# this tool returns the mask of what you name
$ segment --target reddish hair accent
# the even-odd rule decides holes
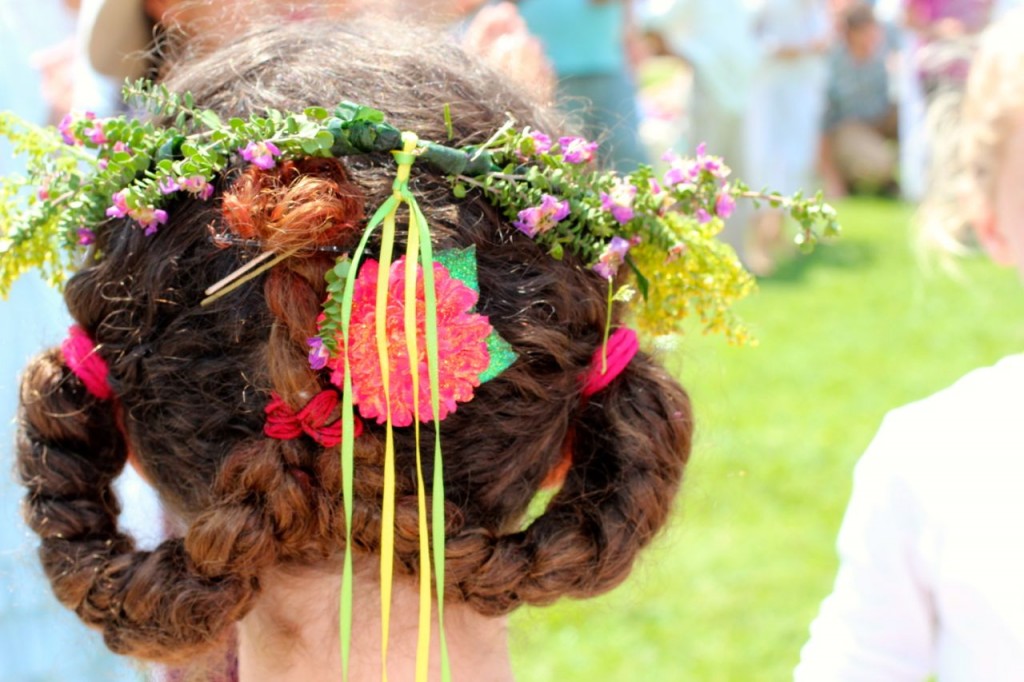
[[[326,389],[318,394],[296,413],[277,393],[272,393],[272,400],[265,409],[267,421],[263,431],[267,436],[281,440],[289,440],[299,437],[304,433],[325,447],[336,447],[341,443],[342,433],[341,421],[337,411],[339,400],[338,393],[332,389]],[[362,432],[361,420],[355,419],[354,434],[357,438]]]
[[[328,246],[344,242],[345,233],[359,227],[365,216],[365,198],[363,190],[351,181],[343,164],[337,159],[310,158],[280,162],[274,169],[264,170],[251,165],[223,196],[222,213],[226,226],[236,236],[260,241],[265,249],[280,252],[303,248]]]

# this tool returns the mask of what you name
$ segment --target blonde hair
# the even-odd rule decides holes
[[[920,210],[919,219],[922,240],[926,246],[954,253],[966,252],[971,242],[969,228],[982,210],[994,201],[995,183],[1003,161],[1005,143],[1012,134],[1024,108],[1024,10],[1019,8],[994,22],[982,35],[973,59],[965,91],[940,95],[929,108],[928,126],[932,139],[932,160],[928,194]]]

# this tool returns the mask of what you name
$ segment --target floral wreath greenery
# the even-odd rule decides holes
[[[456,198],[478,189],[522,231],[544,245],[555,259],[570,251],[612,282],[620,266],[626,264],[643,299],[635,322],[642,330],[657,334],[677,332],[683,319],[695,313],[707,331],[724,332],[731,341],[742,342],[749,336],[730,311],[732,304],[753,291],[753,279],[744,271],[731,248],[715,239],[740,198],[787,209],[800,226],[797,244],[810,250],[821,235],[832,236],[840,231],[834,210],[821,199],[753,191],[734,177],[721,158],[708,155],[702,144],[693,158],[666,154],[669,170],[660,177],[646,164],[626,176],[595,168],[597,144],[574,136],[553,140],[539,130],[517,129],[511,120],[482,145],[458,149],[422,140],[414,151],[419,163],[428,163],[448,175]],[[6,112],[0,113],[0,137],[8,137],[27,160],[27,175],[0,179],[0,295],[6,294],[15,279],[29,269],[38,268],[50,282],[60,285],[80,248],[93,242],[97,231],[121,224],[108,219],[130,217],[149,234],[167,223],[166,203],[173,192],[189,192],[204,199],[212,196],[214,178],[239,159],[269,169],[281,158],[334,157],[400,150],[402,132],[387,123],[382,112],[345,101],[332,111],[316,106],[297,114],[269,110],[263,115],[223,120],[213,111],[196,107],[191,97],[142,80],[124,86],[124,101],[175,121],[167,127],[127,117],[66,116],[57,128],[33,126]],[[612,295],[630,296],[630,286]]]
[[[215,112],[197,107],[190,96],[140,80],[124,86],[125,101],[174,122],[166,127],[130,117],[67,116],[56,128],[33,126],[8,113],[0,113],[0,131],[27,160],[27,175],[0,178],[0,295],[6,295],[15,279],[33,267],[58,286],[82,249],[93,243],[99,230],[131,228],[154,234],[168,223],[168,198],[180,191],[211,200],[218,176],[241,162],[269,170],[285,159],[391,153],[398,165],[393,193],[367,222],[357,249],[341,256],[326,278],[328,295],[317,337],[310,339],[310,363],[313,370],[331,369],[331,381],[341,389],[340,440],[343,503],[348,534],[352,523],[354,440],[361,426],[354,414],[351,352],[353,305],[367,330],[361,357],[375,357],[383,394],[372,410],[386,429],[381,550],[382,638],[386,649],[394,547],[395,465],[393,426],[415,428],[420,528],[420,633],[416,680],[427,680],[432,605],[440,623],[442,679],[451,679],[444,634],[444,551],[444,519],[440,421],[455,405],[441,403],[438,310],[456,298],[463,302],[451,317],[486,341],[486,355],[476,355],[464,383],[470,387],[493,378],[516,359],[513,351],[472,308],[476,300],[473,252],[433,252],[427,223],[408,184],[413,163],[428,163],[449,178],[456,199],[480,191],[517,229],[545,247],[558,260],[570,252],[608,282],[607,344],[613,301],[643,295],[634,324],[653,334],[677,332],[683,319],[694,312],[707,331],[722,331],[734,343],[747,340],[747,332],[734,318],[729,307],[755,286],[730,248],[714,239],[741,197],[786,208],[802,227],[797,242],[805,248],[840,230],[833,209],[821,200],[753,191],[733,177],[723,160],[698,147],[695,157],[667,156],[668,170],[659,178],[649,165],[625,175],[600,171],[594,163],[599,145],[579,137],[551,138],[539,130],[520,129],[510,120],[481,145],[456,149],[392,127],[380,111],[345,101],[332,110],[313,106],[298,114],[269,110],[262,115],[222,120]],[[291,255],[266,252],[208,289],[206,302],[226,294]],[[425,358],[427,377],[408,371],[408,399],[395,401],[382,377],[394,377],[392,346],[404,344],[397,357]],[[342,660],[347,671],[352,622],[352,555],[346,542],[340,612]],[[434,458],[430,517],[420,447],[420,422],[433,423]],[[392,338],[385,319],[389,304],[405,292],[403,338]],[[398,208],[409,206],[405,256],[393,258]],[[380,261],[361,261],[371,235],[381,230]],[[442,114],[452,138],[450,110]],[[619,276],[624,265],[632,277]]]

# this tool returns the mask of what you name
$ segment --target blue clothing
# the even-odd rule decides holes
[[[143,679],[126,660],[115,656],[106,649],[99,633],[89,630],[75,615],[56,601],[43,574],[35,551],[39,541],[22,523],[19,508],[25,490],[15,482],[12,447],[19,375],[32,355],[61,341],[67,329],[67,315],[60,295],[35,275],[27,275],[14,284],[8,300],[0,300],[0,506],[0,682],[128,682]],[[31,52],[55,43],[70,33],[71,27],[58,0],[28,3],[0,0],[0,110],[12,110],[29,120],[41,122],[47,113],[41,97],[38,74],[28,61]],[[0,175],[20,170],[7,144],[0,143]]]
[[[524,0],[517,5],[530,33],[540,40],[559,77],[620,73],[626,70],[627,63],[623,46],[623,35],[625,20],[625,8],[623,3],[616,0],[598,3],[587,0]]]
[[[558,77],[558,101],[565,111],[576,118],[583,135],[600,143],[599,164],[625,172],[633,169],[638,162],[646,161],[646,154],[639,137],[639,123],[636,88],[627,62],[624,45],[625,5],[621,0],[610,0],[600,3],[589,0],[524,0],[517,5],[530,33],[541,41]]]

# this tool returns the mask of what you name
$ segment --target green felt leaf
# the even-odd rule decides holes
[[[515,362],[518,356],[507,341],[502,338],[495,330],[486,338],[490,361],[488,366],[479,378],[481,384],[497,377]]]
[[[475,246],[464,249],[449,249],[435,253],[435,260],[446,268],[452,277],[479,294],[479,286],[477,272],[477,266]]]
[[[479,287],[475,246],[464,249],[448,249],[434,254],[435,261],[443,265],[449,272],[452,277],[479,294]],[[490,360],[489,365],[480,376],[480,382],[483,383],[496,377],[513,364],[517,356],[509,343],[502,338],[495,330],[486,339]]]

